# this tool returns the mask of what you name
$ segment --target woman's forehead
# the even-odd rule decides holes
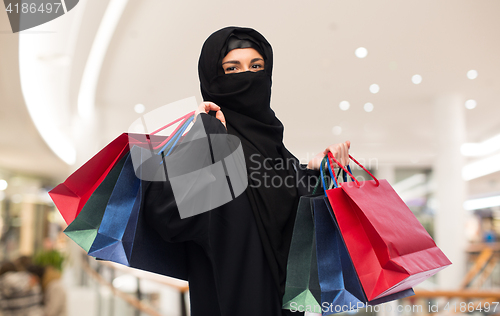
[[[228,54],[223,58],[223,62],[230,60],[246,59],[250,59],[259,58],[263,59],[263,57],[258,51],[253,48],[237,48],[228,52]]]

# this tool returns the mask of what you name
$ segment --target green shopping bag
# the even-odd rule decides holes
[[[76,218],[68,226],[64,231],[64,233],[87,252],[88,252],[97,234],[99,228],[107,205],[113,190],[116,184],[125,162],[130,153],[126,153],[112,169],[107,176],[101,183],[90,197]]]
[[[295,224],[292,237],[287,266],[287,273],[285,291],[283,299],[283,308],[293,310],[317,312],[321,313],[321,292],[318,275],[318,270],[314,224],[311,201],[315,198],[322,198],[321,194],[316,196],[302,196],[299,201]]]
[[[91,159],[92,164],[87,163],[68,178],[73,180],[71,189],[78,188],[80,192],[85,180],[95,186],[94,179],[88,180],[89,175],[93,175],[94,169],[99,171],[99,164],[105,160],[118,161],[111,169],[94,191],[84,191],[90,195],[81,209],[76,211],[76,217],[66,216],[65,219],[74,218],[63,232],[87,252],[89,251],[95,239],[110,198],[118,180],[126,160],[130,155],[129,149],[137,145],[138,147],[159,149],[163,146],[160,152],[164,152],[168,155],[192,120],[194,112],[191,112],[156,131],[148,135],[140,134],[125,133],[112,142]],[[74,214],[68,211],[74,203],[69,203],[77,198],[77,206],[81,199],[78,195],[73,194],[68,197],[60,192],[54,189],[51,196],[57,204],[60,211],[63,216],[68,213]],[[181,120],[184,119],[170,137],[165,136],[155,135],[158,132]],[[117,140],[122,141],[119,143],[122,147],[126,145],[126,153],[120,158],[117,154],[122,155],[123,150],[119,152],[116,151],[104,150],[112,145],[116,147]]]
[[[322,176],[322,181],[317,181],[316,185],[311,195],[300,197],[291,243],[287,265],[287,273],[285,291],[282,308],[286,309],[319,313],[323,312],[321,301],[321,290],[319,278],[316,238],[316,233],[314,221],[314,201],[318,200],[323,201],[324,196],[319,189],[321,182],[327,188],[334,185],[335,179]],[[327,156],[322,160],[320,168],[325,170],[327,161]]]

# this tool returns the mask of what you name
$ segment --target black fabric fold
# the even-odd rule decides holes
[[[296,180],[298,171],[302,171],[298,160],[286,148],[283,143],[284,127],[270,107],[272,78],[273,55],[271,46],[261,34],[251,28],[227,27],[212,34],[205,42],[201,52],[198,68],[202,95],[205,101],[211,101],[219,105],[226,119],[227,132],[240,138],[245,156],[249,185],[246,191],[255,217],[265,253],[276,285],[282,296],[284,292],[287,259],[299,197]],[[227,52],[228,39],[233,36],[251,41],[259,46],[265,62],[264,70],[253,72],[249,71],[231,74],[223,74],[222,60]]]

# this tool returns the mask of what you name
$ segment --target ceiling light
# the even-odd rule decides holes
[[[498,154],[493,156],[473,162],[463,167],[462,172],[462,178],[467,181],[500,171],[500,154]]]
[[[500,134],[495,136],[480,143],[466,143],[461,146],[461,153],[465,156],[469,156],[473,157],[484,156],[492,153],[500,149]]]
[[[412,78],[412,82],[415,84],[420,84],[422,81],[422,77],[420,75],[416,74],[417,75],[413,75]]]
[[[350,107],[350,103],[347,101],[341,101],[339,105],[340,109],[344,111],[348,110]]]
[[[379,89],[379,85],[375,84],[371,84],[373,85],[370,85],[369,90],[370,92],[375,94],[379,92],[380,88]]]
[[[498,206],[500,206],[500,196],[494,196],[490,197],[474,199],[473,199],[465,201],[463,205],[464,209],[469,211],[486,208]]]
[[[134,111],[139,114],[143,113],[145,110],[145,106],[142,104],[136,104],[134,107]]]
[[[475,70],[469,70],[467,73],[467,77],[472,80],[477,78],[478,74],[479,73]]]
[[[8,186],[8,184],[6,180],[2,179],[0,179],[0,191],[1,191],[5,190]]]
[[[360,58],[364,58],[366,57],[368,52],[366,48],[362,47],[360,47],[356,49],[355,52],[356,57]]]
[[[332,133],[335,135],[340,135],[342,131],[342,128],[339,126],[334,126],[332,129]]]
[[[473,109],[477,106],[477,102],[475,100],[471,99],[465,102],[465,107],[468,109]]]
[[[369,103],[365,103],[364,108],[365,111],[368,112],[372,112],[374,108],[374,105],[373,104],[368,102]]]

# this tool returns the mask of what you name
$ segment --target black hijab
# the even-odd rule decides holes
[[[246,191],[255,217],[266,255],[276,283],[282,294],[284,293],[287,260],[298,201],[298,194],[295,182],[294,166],[299,166],[298,160],[286,149],[282,141],[284,128],[270,107],[273,58],[272,48],[265,38],[258,32],[249,28],[227,27],[213,33],[205,42],[200,56],[198,69],[202,95],[205,101],[211,101],[219,105],[226,119],[227,132],[240,138],[245,156],[249,185]],[[265,60],[264,70],[253,72],[249,71],[231,74],[224,74],[221,61],[235,42],[235,36],[237,40],[250,42],[250,47],[255,47]]]

